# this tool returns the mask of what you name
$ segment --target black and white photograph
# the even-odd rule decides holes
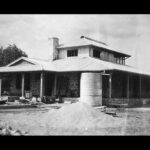
[[[0,136],[52,136],[67,135],[72,136],[79,135],[118,136],[133,136],[150,135],[150,40],[150,14],[0,14]]]

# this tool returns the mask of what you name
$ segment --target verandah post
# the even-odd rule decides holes
[[[42,99],[43,95],[43,75],[44,77],[43,72],[41,72],[40,83],[40,96]]]
[[[130,93],[129,88],[129,74],[127,74],[127,99],[129,99],[130,94],[129,91]]]
[[[2,95],[2,75],[0,75],[0,98]]]
[[[54,86],[54,96],[56,96],[57,83],[57,74],[55,73]]]
[[[109,97],[111,100],[112,94],[112,73],[110,73],[109,78]]]
[[[141,75],[139,75],[139,98],[141,98]]]
[[[24,73],[22,73],[22,97],[24,97]]]

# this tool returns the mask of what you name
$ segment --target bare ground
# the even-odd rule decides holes
[[[18,130],[27,131],[31,135],[150,135],[150,108],[139,108],[113,109],[113,111],[116,111],[119,117],[114,117],[111,115],[106,114],[98,109],[95,109],[85,104],[76,103],[74,104],[70,104],[64,105],[59,109],[55,109],[48,106],[47,107],[30,109],[0,110],[0,125],[4,125],[6,124],[11,126],[15,129],[20,129]]]

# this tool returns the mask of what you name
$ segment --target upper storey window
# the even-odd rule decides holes
[[[125,57],[120,57],[116,58],[116,63],[122,64],[125,65]]]
[[[100,58],[100,51],[96,50],[93,50],[93,57]]]
[[[67,50],[67,57],[71,57],[78,56],[78,50],[76,49],[72,49],[74,50]]]

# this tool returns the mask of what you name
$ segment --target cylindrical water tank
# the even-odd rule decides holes
[[[81,102],[87,103],[88,104],[94,106],[102,105],[102,77],[100,73],[89,73],[85,72],[87,73],[81,73],[80,88],[80,96]]]

